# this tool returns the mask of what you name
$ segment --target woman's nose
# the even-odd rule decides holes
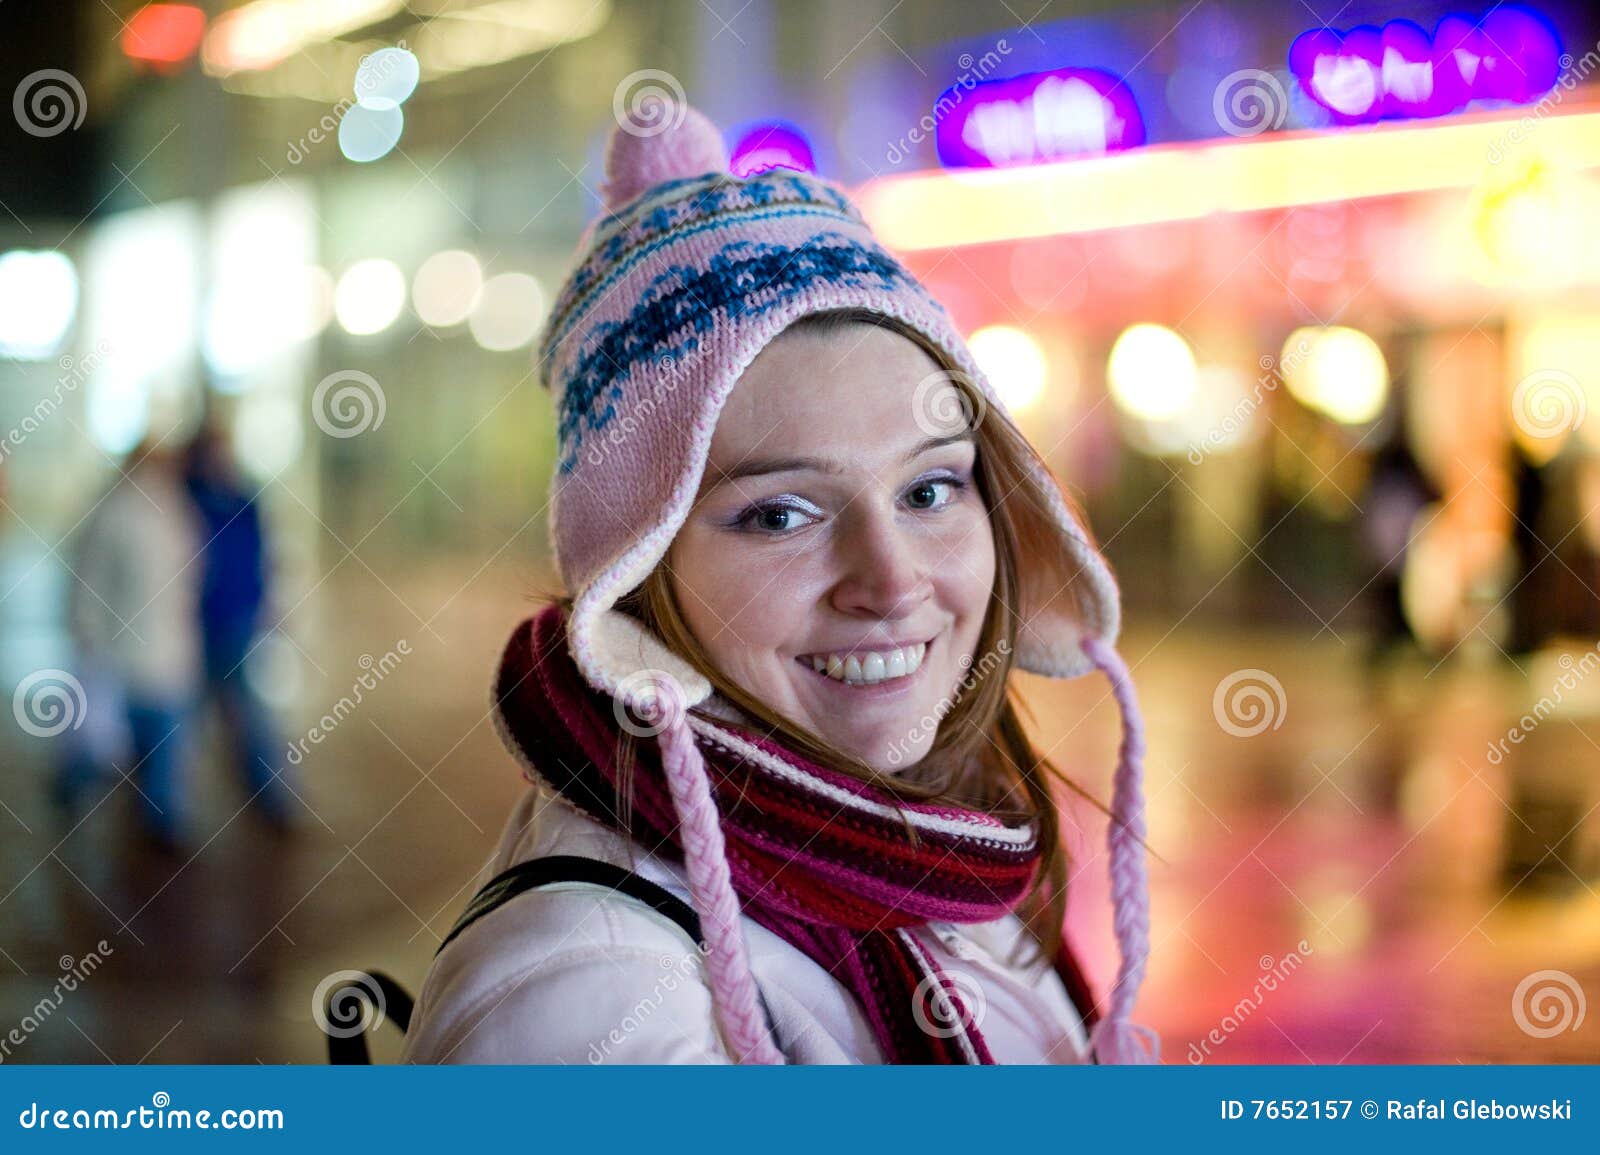
[[[837,561],[841,571],[833,592],[834,608],[849,614],[895,620],[916,615],[933,588],[923,551],[927,543],[897,524],[893,514],[858,511],[848,519],[850,529],[836,538]]]

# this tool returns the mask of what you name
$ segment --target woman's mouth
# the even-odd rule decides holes
[[[825,679],[853,689],[864,689],[908,683],[923,666],[931,640],[910,645],[871,651],[856,651],[848,653],[823,653],[799,655],[795,660]]]

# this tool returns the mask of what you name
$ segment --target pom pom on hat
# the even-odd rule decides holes
[[[729,156],[720,132],[706,116],[686,104],[673,101],[652,90],[632,100],[626,112],[618,105],[618,124],[609,141],[605,160],[606,178],[601,189],[606,208],[614,212],[658,182],[729,170]]]

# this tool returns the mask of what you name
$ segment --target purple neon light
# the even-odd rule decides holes
[[[1130,89],[1116,76],[1100,69],[1062,68],[1010,78],[953,86],[942,93],[935,107],[935,140],[941,163],[948,167],[994,167],[1043,162],[1132,148],[1145,143],[1145,125]]]
[[[755,126],[743,134],[733,151],[730,162],[732,173],[742,179],[778,167],[784,167],[810,173],[816,172],[816,165],[810,145],[804,134],[796,127],[784,121],[769,121]]]
[[[1475,99],[1526,103],[1537,99],[1554,86],[1560,72],[1561,46],[1555,30],[1541,15],[1522,5],[1503,5],[1478,21],[1456,14],[1441,19],[1431,38],[1417,24],[1399,19],[1378,27],[1363,25],[1342,34],[1322,27],[1297,37],[1289,51],[1289,66],[1304,91],[1340,124],[1366,123],[1388,118],[1434,117],[1458,111]]]

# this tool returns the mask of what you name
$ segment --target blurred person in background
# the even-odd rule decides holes
[[[201,676],[201,650],[198,625],[198,575],[192,562],[201,546],[200,527],[184,484],[178,454],[149,436],[129,454],[124,469],[78,527],[68,608],[69,627],[81,669],[87,673],[86,700],[92,738],[72,746],[56,781],[55,800],[70,816],[89,782],[105,770],[103,761],[123,719],[130,744],[123,753],[132,758],[125,775],[136,790],[143,829],[156,850],[180,852],[187,829],[184,783],[192,740],[192,719]]]
[[[1510,637],[1506,648],[1512,655],[1525,655],[1536,651],[1554,631],[1551,576],[1557,565],[1544,541],[1543,531],[1552,497],[1548,465],[1535,460],[1519,443],[1512,442],[1513,519],[1510,528],[1510,547],[1516,560],[1509,602],[1511,613]]]
[[[274,829],[288,833],[294,825],[291,788],[284,775],[272,712],[247,672],[258,639],[267,594],[270,565],[267,542],[258,504],[239,472],[230,447],[227,430],[215,416],[207,416],[184,453],[184,481],[200,517],[205,542],[198,566],[201,575],[198,608],[206,698],[216,701],[238,771],[250,793],[250,801]]]
[[[1443,495],[1427,475],[1411,449],[1404,405],[1397,397],[1393,432],[1373,460],[1362,504],[1361,539],[1376,573],[1368,588],[1369,603],[1372,609],[1372,633],[1367,655],[1369,663],[1378,663],[1400,646],[1415,639],[1403,607],[1402,580],[1418,513]]]

